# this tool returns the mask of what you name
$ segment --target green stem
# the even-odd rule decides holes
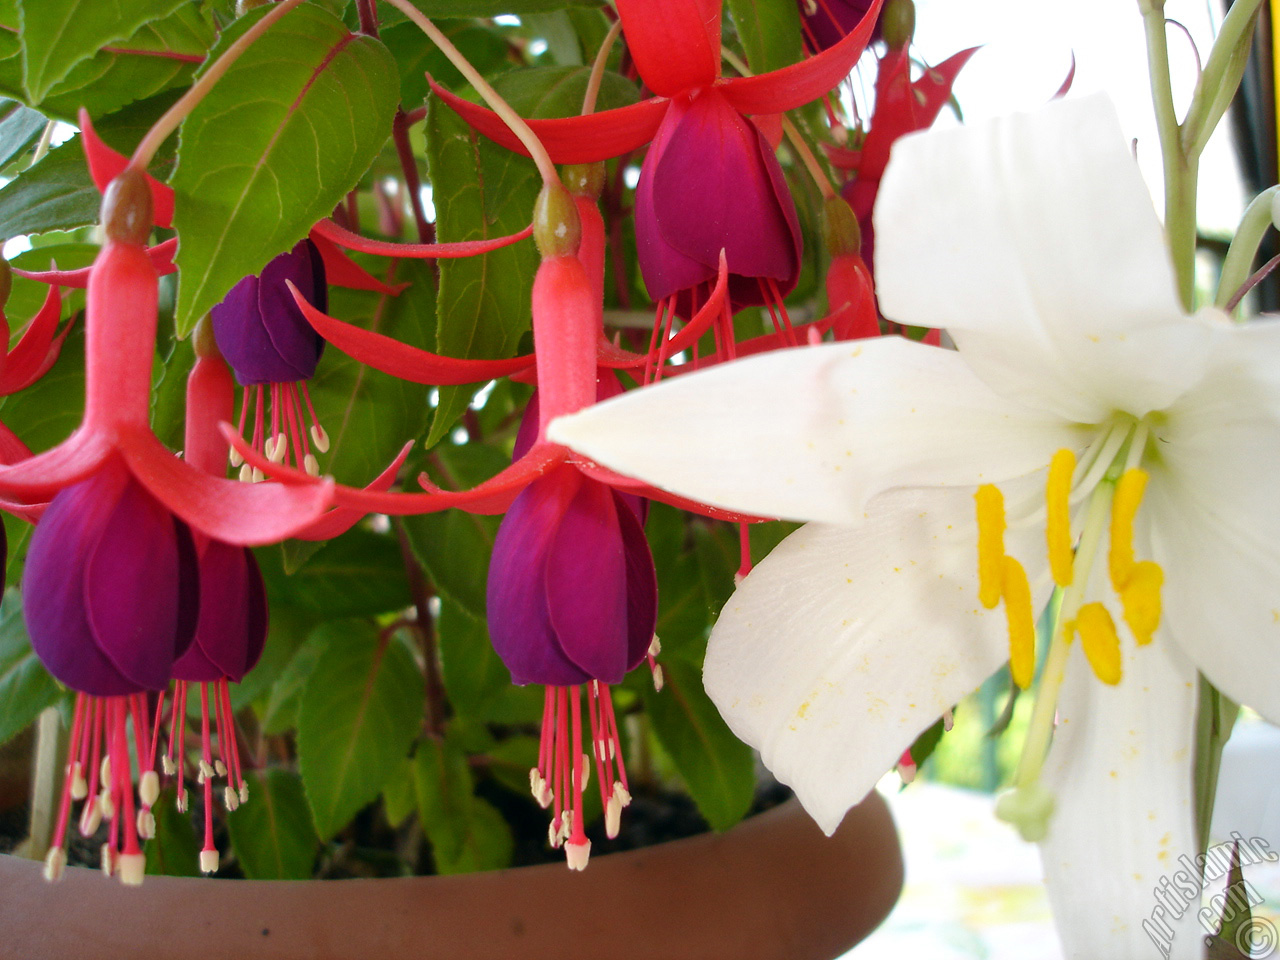
[[[1280,188],[1275,185],[1259,194],[1246,209],[1223,262],[1215,303],[1219,308],[1225,308],[1227,304],[1248,278],[1262,240],[1273,219],[1273,202]]]
[[[251,44],[284,15],[300,4],[303,0],[283,0],[235,41],[200,77],[177,102],[172,105],[152,127],[135,150],[130,162],[131,167],[145,170],[159,147],[203,99],[218,81]]]
[[[1172,96],[1163,0],[1137,0],[1143,16],[1147,44],[1150,81],[1162,155],[1165,184],[1165,228],[1179,296],[1183,306],[1188,311],[1192,308],[1194,292],[1194,264],[1196,233],[1196,183],[1197,163],[1183,152],[1181,132]]]
[[[526,122],[497,92],[439,29],[408,0],[385,0],[392,6],[399,10],[428,36],[467,80],[488,105],[507,125],[524,146],[534,161],[546,187],[560,186],[560,180],[554,164],[542,143]]]
[[[612,26],[604,38],[596,57],[593,63],[581,111],[582,115],[589,115],[595,111],[598,94],[611,50],[621,32],[622,25],[619,19]]]

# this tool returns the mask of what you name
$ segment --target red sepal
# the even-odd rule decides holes
[[[513,244],[531,236],[533,231],[532,224],[517,233],[483,240],[427,244],[398,243],[367,238],[348,230],[325,218],[312,228],[313,239],[316,234],[343,247],[366,253],[399,258],[434,259],[462,258],[487,253]]]
[[[874,0],[867,12],[852,31],[837,43],[821,53],[789,66],[754,77],[743,77],[720,81],[719,89],[732,106],[745,114],[781,113],[812,101],[838,86],[849,74],[860,57],[871,37],[883,0]]]
[[[61,312],[61,298],[58,286],[51,286],[43,305],[16,346],[4,358],[3,371],[0,375],[0,394],[7,395],[26,388],[42,376],[55,363],[70,327],[70,323],[58,336],[54,336]]]
[[[61,271],[55,268],[48,271],[30,271],[14,268],[13,273],[21,277],[39,282],[78,289],[87,289],[91,266],[75,270]],[[174,237],[159,244],[147,248],[147,253],[158,276],[165,276],[176,271],[173,259],[178,243],[178,238]]]
[[[295,538],[304,540],[315,541],[332,539],[344,533],[366,515],[365,511],[344,507],[336,507],[311,524],[294,534]],[[400,452],[387,468],[364,489],[370,491],[386,491],[394,483],[399,471],[413,447],[413,441],[409,441],[402,448]]]
[[[533,355],[498,360],[462,359],[435,354],[403,343],[385,335],[346,323],[321,312],[305,300],[291,283],[289,284],[294,300],[316,332],[335,348],[356,360],[382,372],[412,382],[430,385],[457,385],[482,382],[510,374],[533,364]]]
[[[79,123],[82,134],[82,141],[91,177],[99,191],[105,193],[107,186],[129,163],[128,158],[109,147],[96,135],[87,111],[82,108],[79,112]],[[145,174],[152,195],[153,209],[153,221],[157,227],[169,228],[172,224],[174,205],[174,194],[172,189],[154,178],[149,174]]]
[[[349,289],[367,290],[390,296],[396,296],[410,284],[388,284],[366,271],[350,258],[334,243],[313,229],[309,236],[320,254],[324,266],[327,283]]]
[[[714,82],[720,74],[720,41],[721,5],[719,0],[617,0],[618,14],[622,22],[628,49],[645,84],[656,94],[669,97]]]
[[[651,98],[632,105],[583,116],[554,119],[528,119],[527,123],[542,142],[554,162],[561,164],[591,163],[616,157],[642,146],[653,138],[670,102],[664,98]],[[487,109],[460,98],[431,81],[433,91],[471,127],[503,147],[526,156],[528,152],[498,115]]]
[[[570,462],[588,477],[608,485],[623,494],[631,494],[666,503],[684,510],[714,519],[743,523],[762,522],[767,519],[745,514],[741,514],[696,502],[610,470],[574,454],[570,456]]]

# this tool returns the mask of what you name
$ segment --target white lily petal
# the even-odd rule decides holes
[[[793,790],[824,832],[833,833],[848,808],[861,800],[915,738],[1009,658],[1004,611],[987,611],[977,601],[975,507],[971,490],[911,490],[888,493],[871,502],[867,522],[859,528],[809,524],[787,538],[752,572],[726,604],[712,632],[704,666],[705,687],[736,735],[759,750],[766,766]],[[1034,535],[1009,543],[1022,556],[1035,556]]]
[[[1003,400],[976,378],[958,354],[894,337],[798,348],[753,357],[634,391],[552,422],[548,436],[618,471],[709,504],[760,515],[843,523],[858,523],[865,503],[881,491],[900,486],[971,486],[1021,476],[1044,466],[1057,448],[1081,446],[1089,435],[1080,427]]]
[[[1199,377],[1201,357],[1195,328],[1162,329],[1183,319],[1159,222],[1108,97],[1098,96],[1053,102],[1039,111],[905,137],[897,142],[880,189],[875,213],[877,290],[881,307],[889,317],[910,324],[948,328],[977,373],[1000,393],[1074,419],[1094,422],[1118,407],[1139,416],[1165,405]]]
[[[1197,682],[1195,668],[1175,647],[1158,642],[1138,649],[1122,626],[1122,681],[1112,688],[1095,679],[1078,643],[1073,644],[1059,706],[1059,721],[1043,778],[1056,797],[1056,810],[1041,850],[1049,895],[1067,960],[1156,956],[1162,951],[1167,958],[1200,958],[1203,931],[1196,929],[1194,911],[1199,909],[1199,889],[1184,901],[1193,907],[1179,918],[1161,905],[1162,878],[1178,883],[1179,857],[1196,855],[1191,791]]]
[[[1275,485],[1280,472],[1280,373],[1274,360],[1280,353],[1280,322],[1264,322],[1233,329],[1220,343],[1204,382],[1169,410],[1166,425],[1157,430],[1156,456],[1146,502],[1138,514],[1151,540],[1151,552],[1166,574],[1163,594],[1165,631],[1218,687],[1234,699],[1255,708],[1273,722],[1280,722],[1280,690],[1274,680],[1280,664],[1280,508]]]

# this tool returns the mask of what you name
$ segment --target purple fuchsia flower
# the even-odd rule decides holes
[[[291,453],[294,464],[316,476],[319,471],[312,445],[321,453],[327,452],[330,442],[314,411],[305,381],[312,377],[324,346],[324,340],[314,331],[295,302],[288,285],[323,313],[327,308],[327,288],[324,262],[316,245],[306,237],[289,251],[272,259],[258,276],[244,277],[210,313],[218,347],[243,387],[239,427],[242,437],[253,408],[253,446],[275,462],[285,462]],[[241,479],[262,479],[251,467],[243,467]],[[270,433],[266,433],[266,409],[270,405]],[[233,466],[244,463],[233,455]]]
[[[854,30],[871,7],[871,0],[798,0],[802,17],[802,30],[806,46],[813,52],[823,51],[836,44]],[[879,24],[873,38],[879,36]]]
[[[657,654],[655,569],[641,521],[641,499],[623,495],[568,465],[561,465],[526,486],[507,512],[496,539],[488,577],[487,611],[491,640],[516,684],[542,683],[546,692],[538,766],[530,772],[532,793],[543,807],[554,806],[550,832],[552,846],[564,845],[570,868],[585,868],[591,846],[584,833],[582,794],[587,777],[587,757],[582,751],[581,687],[586,686],[592,750],[608,837],[617,836],[621,809],[631,802],[609,687],[647,658]],[[660,683],[661,672],[654,664],[655,682]]]
[[[190,530],[135,479],[119,457],[111,457],[89,478],[65,489],[52,500],[32,536],[23,581],[23,610],[33,648],[53,677],[77,692],[68,767],[53,843],[46,860],[46,878],[57,880],[66,864],[65,835],[72,799],[85,799],[79,826],[83,835],[92,836],[103,819],[110,822],[109,839],[103,845],[103,869],[130,885],[140,883],[146,866],[138,839],[150,833],[149,809],[159,792],[155,771],[141,769],[149,754],[143,742],[148,692],[166,688],[174,662],[185,653],[195,634],[199,594],[196,554]],[[126,720],[132,719],[142,808],[136,812]]]

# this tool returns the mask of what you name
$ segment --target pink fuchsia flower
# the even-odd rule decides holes
[[[210,313],[213,330],[219,350],[243,387],[239,430],[244,433],[252,407],[252,444],[270,458],[284,462],[292,452],[293,464],[318,476],[319,466],[311,447],[322,453],[328,451],[329,438],[318,421],[305,383],[314,375],[325,341],[311,328],[294,301],[291,290],[323,312],[328,305],[324,264],[316,245],[305,238],[289,251],[273,258],[258,276],[244,277]],[[251,468],[242,469],[242,480],[254,479]]]
[[[747,115],[780,113],[811,101],[836,86],[850,71],[870,37],[881,0],[874,0],[855,30],[830,49],[803,62],[759,76],[726,79],[720,75],[720,4],[714,0],[625,0],[617,5],[630,51],[644,82],[658,96],[625,108],[571,118],[528,121],[556,163],[588,163],[619,155],[654,140],[643,165],[636,201],[638,256],[651,295],[659,304],[659,327],[670,312],[692,317],[703,302],[716,274],[720,249],[725,249],[731,281],[730,310],[755,303],[780,307],[782,297],[793,287],[799,272],[800,241],[792,202],[771,147]],[[473,127],[506,147],[523,152],[520,144],[495,114],[434,88]],[[783,315],[777,319],[780,329],[788,323]]]
[[[106,241],[89,274],[86,312],[86,403],[81,426],[57,447],[14,465],[0,468],[0,492],[35,503],[91,476],[115,457],[155,498],[192,526],[219,539],[238,544],[257,544],[277,541],[315,520],[332,500],[327,483],[304,490],[275,485],[255,486],[217,478],[184,464],[161,445],[149,427],[151,374],[157,318],[158,275],[144,245],[151,228],[151,194],[141,173],[131,169],[117,177],[104,200],[103,219]]]

